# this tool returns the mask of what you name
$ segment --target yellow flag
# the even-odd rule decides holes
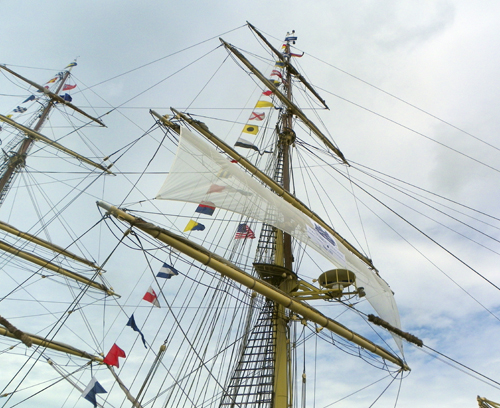
[[[255,106],[257,108],[268,107],[272,107],[274,106],[272,102],[265,101],[259,100]]]
[[[255,135],[257,134],[259,130],[258,126],[252,125],[246,125],[243,130],[244,133],[247,133]]]

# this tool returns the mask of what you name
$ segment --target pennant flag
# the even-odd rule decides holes
[[[248,238],[253,239],[255,238],[255,235],[253,231],[249,228],[247,224],[240,224],[237,229],[237,231],[235,235],[235,239],[244,239]]]
[[[107,392],[100,384],[96,379],[93,375],[91,380],[87,386],[83,391],[81,396],[90,402],[95,406],[93,407],[97,407],[96,394],[101,393],[107,393]]]
[[[76,62],[75,62],[74,62],[70,63],[70,64],[66,66],[66,68],[70,68],[78,65],[77,64]]]
[[[278,86],[282,83],[278,80],[270,79],[268,80],[272,83],[274,84],[272,85]]]
[[[259,130],[258,126],[250,125],[246,125],[243,130],[244,133],[247,133],[255,135],[257,134]]]
[[[162,278],[169,279],[173,276],[175,276],[179,275],[179,272],[172,266],[166,263],[163,263],[163,265],[160,269],[160,270],[156,276]]]
[[[263,92],[263,95],[268,96],[272,95],[272,91],[268,90],[267,90]]]
[[[72,90],[73,89],[77,86],[76,84],[74,85],[65,84],[62,90],[64,91],[68,90]]]
[[[143,334],[139,328],[137,326],[135,320],[134,315],[132,314],[128,321],[126,325],[127,326],[131,327],[132,329],[140,334],[142,341],[145,347],[146,348],[147,348],[145,338]]]
[[[302,54],[298,54],[290,53],[291,57],[297,57],[299,58],[303,56],[304,55],[304,51]]]
[[[265,113],[263,112],[252,112],[250,117],[249,120],[256,120],[260,121],[264,120],[265,116]]]
[[[151,303],[155,306],[159,308],[160,308],[160,305],[156,294],[152,287],[150,286],[148,290],[144,296],[143,295],[143,300],[147,300],[146,301]]]
[[[285,41],[296,41],[297,39],[297,37],[295,36],[287,36],[285,39]]]
[[[65,100],[65,101],[70,102],[72,101],[72,97],[67,93],[63,94],[65,95],[61,95],[59,96]]]
[[[214,184],[212,184],[209,188],[207,192],[207,194],[214,193],[222,192],[226,187],[225,186],[221,186]]]
[[[250,149],[252,149],[260,153],[260,151],[258,147],[249,141],[242,138],[239,138],[235,144],[236,147],[240,147]]]
[[[257,108],[268,107],[272,107],[274,106],[272,102],[259,100],[255,106]]]
[[[216,207],[212,202],[204,201],[202,201],[199,205],[195,211],[195,212],[212,216],[214,212]]]
[[[184,232],[189,231],[202,231],[206,228],[205,227],[203,224],[195,222],[196,221],[190,220],[184,230]]]
[[[5,116],[8,118],[12,118],[13,116],[13,114],[9,114]]]
[[[279,76],[277,77],[282,78],[282,75],[280,71],[276,70],[272,70],[271,75],[272,76]]]
[[[54,83],[59,80],[59,76],[58,78],[57,76],[53,78],[47,82],[47,84]]]
[[[32,95],[30,96],[25,100],[21,103],[27,103],[25,102],[31,101],[36,99],[35,95]]]
[[[18,106],[12,110],[15,112],[18,113],[23,113],[27,111],[27,108]]]
[[[121,357],[125,358],[126,356],[125,352],[115,344],[114,343],[112,347],[106,356],[103,361],[105,364],[114,366],[118,368],[119,368],[119,362],[118,358]]]
[[[285,62],[281,61],[276,61],[275,64],[276,67],[285,67]]]

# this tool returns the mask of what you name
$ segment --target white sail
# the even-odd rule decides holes
[[[216,207],[244,215],[279,228],[320,253],[336,267],[349,269],[356,274],[357,284],[365,289],[367,299],[381,317],[397,328],[401,328],[399,314],[392,292],[384,280],[369,269],[367,265],[347,249],[323,228],[307,216],[260,183],[221,154],[204,140],[182,127],[180,141],[174,162],[167,177],[156,198],[160,199],[199,203],[204,200],[213,203]],[[398,336],[394,338],[402,353],[402,343]]]

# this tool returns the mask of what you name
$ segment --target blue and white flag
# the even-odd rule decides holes
[[[97,378],[93,377],[92,378],[90,382],[82,393],[82,397],[84,398],[90,402],[95,406],[93,407],[97,407],[96,394],[99,393],[107,393],[107,392],[100,384],[96,379]]]
[[[170,279],[173,275],[174,277],[180,273],[172,266],[171,266],[166,263],[165,262],[156,276],[160,278]]]

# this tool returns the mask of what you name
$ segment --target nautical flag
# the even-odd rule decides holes
[[[60,78],[56,76],[56,77],[53,78],[47,82],[47,84],[52,83],[54,83],[60,79]]]
[[[268,90],[267,90],[263,92],[263,95],[268,96],[272,95],[272,91]]]
[[[214,213],[216,206],[212,202],[206,201],[202,201],[199,205],[195,211],[195,212],[203,214],[210,215],[210,216]]]
[[[239,138],[235,144],[236,147],[240,147],[250,149],[252,149],[260,153],[260,151],[258,147],[249,141],[242,138]]]
[[[62,90],[64,91],[68,90],[72,90],[73,89],[77,86],[76,84],[74,85],[65,84]]]
[[[259,100],[255,106],[257,108],[268,107],[272,107],[274,106],[272,102],[267,101]]]
[[[303,56],[304,55],[304,51],[303,53],[299,55],[299,54],[290,53],[291,57],[297,57],[299,58]]]
[[[159,308],[160,308],[160,305],[156,294],[152,287],[150,286],[148,290],[144,296],[143,295],[143,300],[147,300],[146,301],[151,303],[155,306]]]
[[[269,80],[273,85],[278,86],[282,83],[278,80],[270,79]]]
[[[297,37],[295,36],[287,36],[285,39],[285,41],[296,41],[297,39]]]
[[[126,325],[127,326],[131,327],[132,329],[140,334],[142,341],[145,347],[146,348],[147,348],[145,338],[143,334],[136,324],[135,319],[133,314],[132,314],[128,321]]]
[[[118,358],[121,357],[125,358],[126,356],[125,352],[115,344],[114,343],[112,347],[106,356],[103,361],[103,363],[119,368],[119,362]]]
[[[243,130],[244,133],[247,133],[255,135],[257,134],[259,130],[258,126],[252,125],[246,125]]]
[[[30,96],[25,100],[21,103],[27,103],[25,102],[31,101],[36,99],[35,95],[32,95]]]
[[[18,106],[12,110],[15,112],[18,113],[23,113],[27,111],[27,108]]]
[[[72,67],[77,66],[77,63],[75,62],[73,62],[69,64],[65,67],[68,68]]]
[[[276,61],[275,64],[276,67],[285,67],[285,62],[281,61]]]
[[[223,191],[226,187],[224,186],[220,186],[216,184],[212,184],[209,188],[207,192],[207,194],[214,193],[218,193]]]
[[[265,116],[265,113],[263,112],[252,112],[250,117],[249,120],[256,120],[260,121],[264,120]]]
[[[237,229],[237,231],[235,235],[235,239],[244,239],[248,238],[253,239],[255,238],[255,235],[253,231],[249,228],[247,224],[240,224]]]
[[[184,232],[189,231],[202,231],[206,228],[205,227],[203,224],[195,222],[196,221],[190,220],[184,230]]]
[[[72,97],[67,93],[63,94],[65,95],[61,95],[59,96],[65,100],[65,101],[70,102],[72,101]]]
[[[107,392],[100,384],[93,375],[92,379],[82,393],[82,397],[89,401],[90,402],[95,406],[93,407],[97,407],[96,394],[101,393],[107,393]]]
[[[170,279],[172,276],[176,276],[180,273],[174,267],[167,264],[168,263],[163,263],[163,264],[158,273],[156,276],[160,278]]]
[[[279,76],[277,77],[282,78],[282,76],[281,72],[277,70],[273,70],[271,73],[271,76]]]

